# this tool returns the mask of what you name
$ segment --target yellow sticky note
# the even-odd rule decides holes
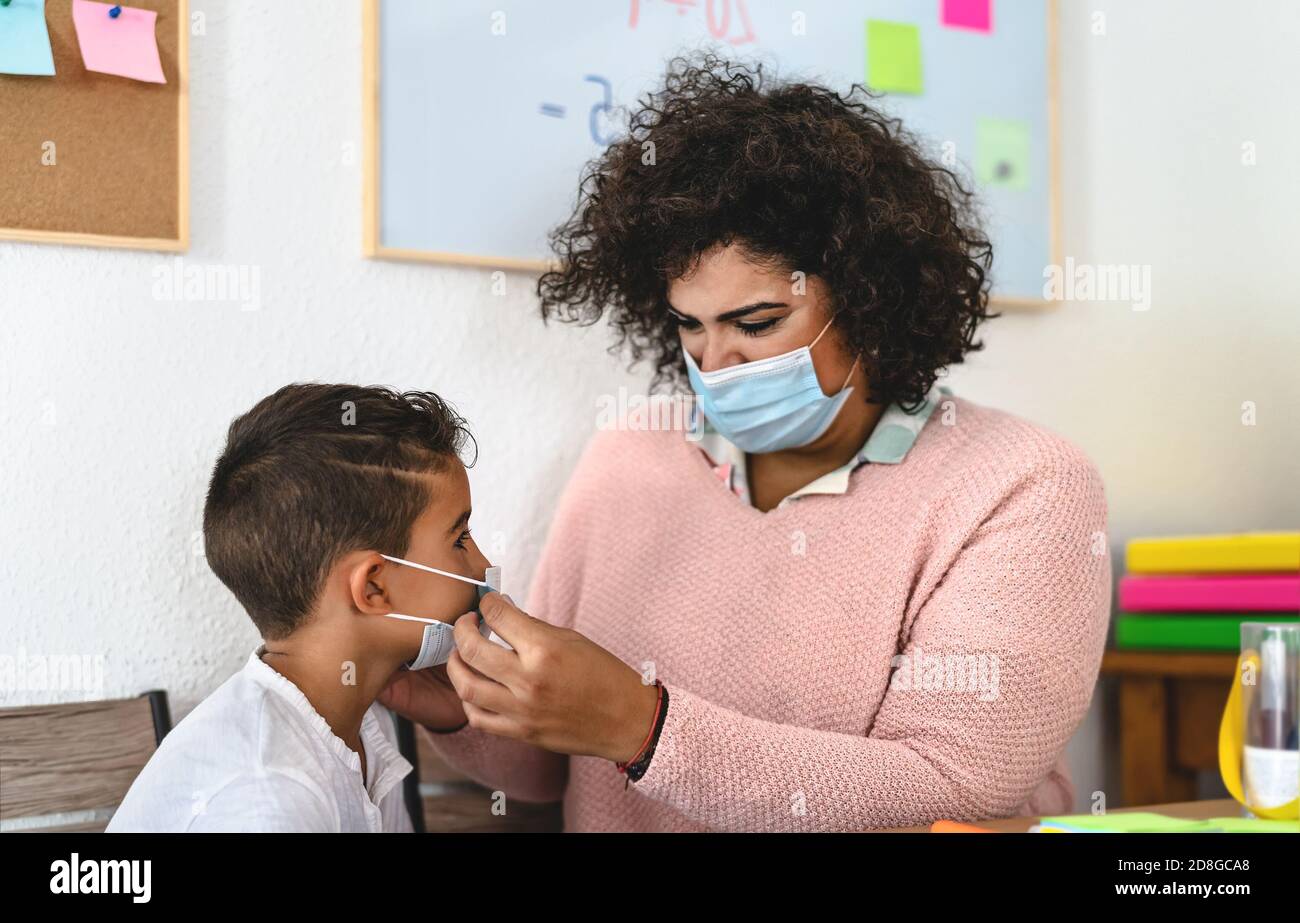
[[[912,24],[869,19],[866,24],[867,84],[871,89],[921,95],[923,91],[923,80],[920,35],[919,28]]]

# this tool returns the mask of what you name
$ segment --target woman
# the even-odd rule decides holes
[[[537,573],[529,616],[495,595],[481,605],[486,620],[515,650],[486,643],[464,618],[446,674],[412,673],[390,688],[384,701],[422,724],[444,758],[484,784],[524,800],[564,800],[565,829],[655,831],[835,831],[1070,810],[1074,794],[1060,755],[1090,703],[1106,633],[1110,587],[1103,486],[1091,462],[1069,442],[1007,414],[979,406],[936,387],[937,373],[979,346],[973,335],[986,313],[991,247],[969,216],[968,192],[869,104],[810,85],[766,86],[761,72],[711,57],[672,63],[665,87],[632,116],[630,134],[590,166],[574,216],[551,236],[562,265],[538,281],[544,315],[591,324],[606,314],[635,359],[652,359],[659,383],[690,383],[707,418],[698,431],[598,431],[564,491]]]

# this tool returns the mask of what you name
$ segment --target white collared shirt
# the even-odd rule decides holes
[[[395,725],[391,713],[376,701],[364,714],[360,735],[366,757],[367,780],[363,786],[359,756],[340,739],[295,684],[260,659],[265,646],[260,644],[243,667],[194,709],[166,737],[132,785],[105,832],[411,832],[413,828],[403,798],[402,779],[414,768],[397,750]]]

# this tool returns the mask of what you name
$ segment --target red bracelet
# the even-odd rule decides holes
[[[616,762],[616,767],[620,773],[626,773],[628,767],[642,757],[654,736],[663,702],[663,683],[656,678],[655,683],[658,690],[658,695],[655,714],[650,729],[645,740],[634,756],[626,762]]]

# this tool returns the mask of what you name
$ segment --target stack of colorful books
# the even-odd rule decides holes
[[[1126,548],[1126,575],[1120,579],[1119,610],[1116,620],[1115,646],[1124,649],[1185,649],[1238,651],[1241,622],[1260,621],[1280,623],[1300,621],[1300,533],[1277,532],[1133,539]]]

